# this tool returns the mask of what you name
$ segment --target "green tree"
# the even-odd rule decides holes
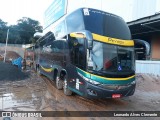
[[[40,32],[42,32],[42,26],[39,25],[41,24],[37,21],[30,18],[24,17],[23,18],[17,21],[17,29],[19,30],[19,34],[22,42],[24,44],[28,44],[34,41],[33,36],[37,31]]]
[[[5,42],[7,31],[8,27],[7,29],[7,23],[3,21],[0,19],[0,42],[3,43]]]
[[[23,18],[18,20],[17,23],[17,25],[13,25],[7,26],[7,23],[3,21],[0,18],[0,43],[5,43],[7,34],[7,29],[11,30],[9,32],[9,38],[8,43],[17,44],[25,44],[34,43],[36,41],[33,37],[34,34],[38,31],[38,32],[42,32],[42,27],[39,22],[30,18],[24,17]]]
[[[10,30],[9,35],[9,41],[8,42],[12,44],[22,44],[22,41],[20,36],[19,31],[17,27],[17,25],[12,25],[10,26],[9,27]]]

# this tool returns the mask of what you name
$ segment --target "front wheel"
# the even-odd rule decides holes
[[[56,80],[56,86],[58,90],[64,89],[63,88],[63,80],[61,80],[57,75]]]
[[[65,75],[64,79],[64,83],[63,86],[64,94],[68,96],[72,95],[72,91],[67,88],[67,79]]]

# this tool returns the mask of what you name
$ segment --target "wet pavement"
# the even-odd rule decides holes
[[[10,81],[8,80],[1,80],[0,83],[0,110],[3,111],[160,111],[160,77],[158,77],[150,75],[137,75],[137,85],[136,90],[134,95],[129,97],[118,99],[103,99],[91,100],[81,97],[80,96],[75,94],[72,96],[66,96],[63,94],[63,90],[57,90],[54,82],[46,78],[47,77],[37,75],[34,70],[27,70],[28,77],[23,80]],[[42,120],[63,119],[76,119],[74,118],[24,118],[22,119],[25,120]],[[106,119],[106,118],[102,117],[100,118],[78,118],[82,120]],[[138,118],[139,119],[142,120],[149,120],[151,119],[155,120],[159,120],[160,118]],[[114,118],[114,120],[126,120],[127,118]],[[22,118],[11,118],[11,120],[21,120]],[[137,119],[137,118],[129,118],[129,119],[133,120],[137,120]],[[107,118],[108,119],[113,119],[111,118]]]

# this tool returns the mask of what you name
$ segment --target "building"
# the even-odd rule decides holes
[[[132,20],[134,20],[145,17],[151,15],[155,14],[157,9],[156,10],[156,5],[158,1],[156,0],[133,0],[133,16]]]
[[[151,50],[150,55],[150,60],[160,60],[160,13],[155,14],[150,16],[145,17],[129,22],[128,21],[128,25],[131,31],[132,37],[134,39],[141,39],[146,41],[150,43]]]

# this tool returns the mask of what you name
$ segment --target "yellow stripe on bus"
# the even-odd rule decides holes
[[[102,42],[116,45],[127,46],[134,46],[134,41],[132,40],[125,40],[109,37],[100,35],[93,33],[92,32],[93,38],[94,40]],[[71,33],[70,36],[73,37],[81,38],[85,38],[85,35],[84,35],[80,33]]]
[[[73,37],[81,38],[85,38],[84,34],[78,33],[71,33],[70,36]]]
[[[53,70],[53,68],[45,68],[41,66],[42,69],[47,72],[52,72]]]
[[[110,78],[99,76],[92,74],[91,75],[93,76],[104,79],[109,80],[116,80],[114,81],[119,80],[117,81],[122,80],[128,80],[135,77],[135,75],[125,78]]]
[[[131,77],[123,78],[112,78],[104,77],[92,74],[81,69],[77,67],[75,68],[80,69],[78,70],[82,71],[86,74],[90,74],[88,75],[93,76],[107,80],[116,80],[114,81],[119,80],[117,81],[122,80],[128,80],[135,77],[135,75],[129,76]]]
[[[93,37],[94,40],[106,43],[118,45],[125,46],[134,46],[134,41],[132,40],[123,40],[115,38],[108,37],[96,34],[92,33]]]

